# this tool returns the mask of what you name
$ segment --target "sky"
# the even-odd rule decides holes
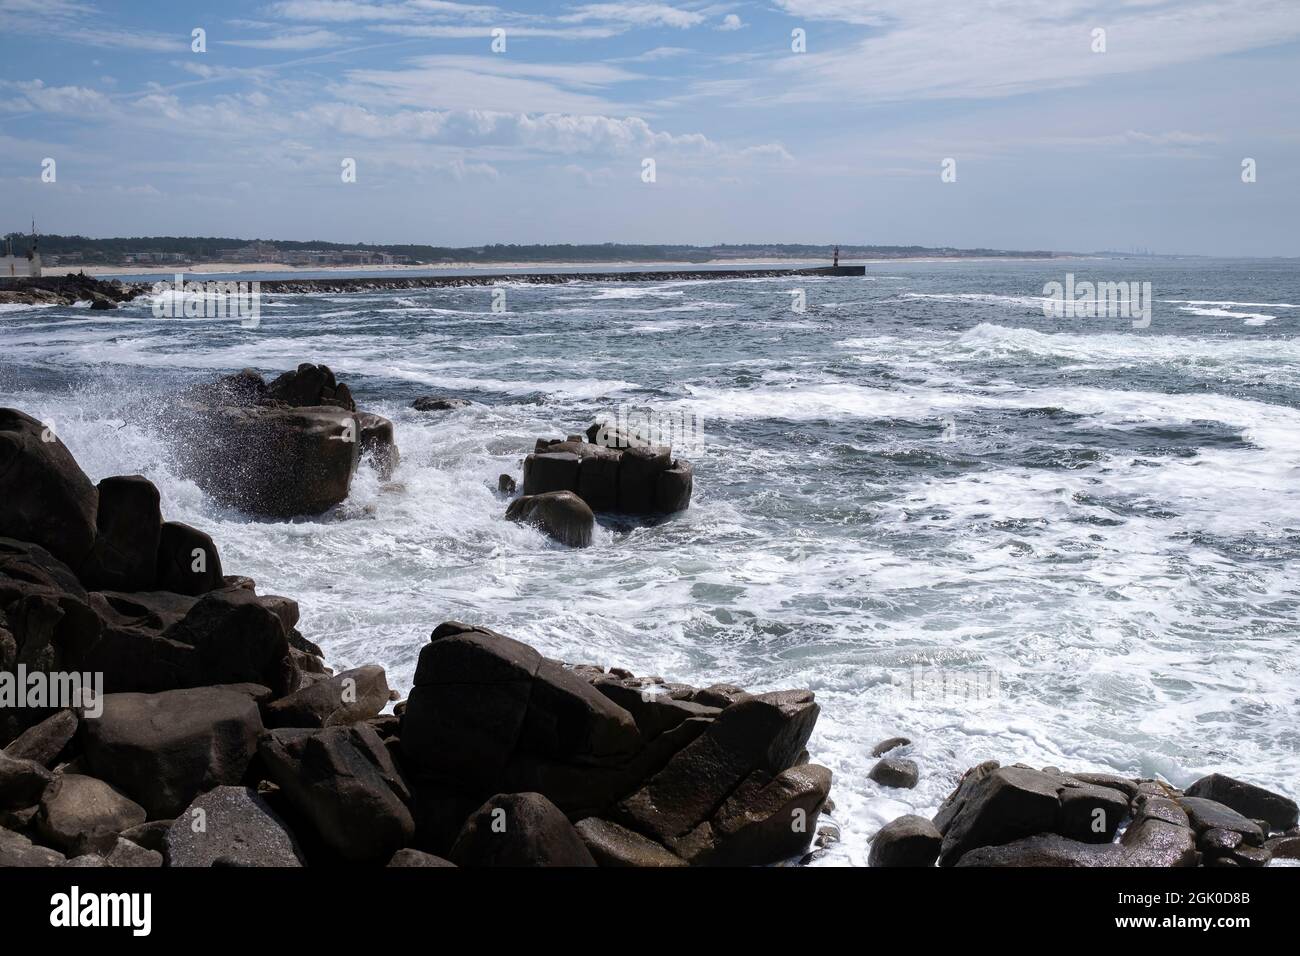
[[[842,243],[1300,257],[1300,0],[782,0],[491,4],[429,0],[122,0],[0,0],[0,230],[24,228],[33,216],[43,232],[100,236],[177,235],[465,246],[487,243]]]

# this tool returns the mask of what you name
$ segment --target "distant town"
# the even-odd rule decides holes
[[[662,245],[608,243],[584,245],[562,244],[495,244],[471,247],[442,247],[423,245],[350,245],[321,241],[242,240],[233,238],[185,237],[96,238],[45,234],[39,236],[39,252],[44,270],[70,266],[157,267],[164,266],[187,267],[211,263],[274,263],[296,268],[436,265],[452,263],[563,262],[708,262],[755,259],[830,260],[835,245],[778,244]],[[841,244],[839,248],[842,259],[925,258],[1052,258],[1053,252]],[[34,238],[28,233],[12,232],[4,237],[5,245],[27,251]]]

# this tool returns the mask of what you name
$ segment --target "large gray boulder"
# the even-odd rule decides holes
[[[146,821],[145,809],[108,783],[93,777],[64,772],[45,791],[33,823],[47,843],[73,856],[88,852],[108,853],[115,847],[118,833]]]
[[[1060,807],[1058,794],[1062,785],[1057,777],[1024,768],[1010,767],[996,769],[979,779],[962,799],[961,806],[945,825],[936,816],[936,825],[944,835],[940,858],[940,865],[953,865],[968,851],[977,847],[1007,843],[1020,838],[1054,831]]]
[[[1185,789],[1186,797],[1208,799],[1226,806],[1252,820],[1264,820],[1273,831],[1286,831],[1296,826],[1300,809],[1294,800],[1252,784],[1221,774],[1211,774],[1198,780]]]
[[[508,520],[528,524],[537,528],[555,540],[572,547],[587,547],[591,544],[595,521],[592,509],[577,495],[567,490],[520,496],[509,503],[506,514]]]
[[[115,784],[142,805],[152,818],[174,818],[200,794],[219,786],[240,783],[256,751],[263,728],[257,705],[247,693],[220,687],[202,687],[151,694],[130,693],[105,695],[101,717],[84,722],[84,758],[89,771]]]
[[[166,831],[164,843],[168,865],[175,867],[209,867],[215,865],[273,867],[297,867],[305,864],[296,840],[284,822],[256,792],[245,786],[220,786],[198,797],[178,817]]]
[[[390,692],[384,669],[376,665],[364,665],[318,681],[287,696],[267,703],[263,708],[264,724],[270,728],[315,728],[356,723],[376,716],[390,701]]]
[[[873,838],[868,862],[871,867],[933,867],[938,857],[943,837],[930,820],[914,815],[907,815],[898,818],[885,825]]]

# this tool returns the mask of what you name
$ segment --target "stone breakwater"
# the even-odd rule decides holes
[[[288,597],[259,594],[254,580],[224,574],[216,543],[199,529],[163,520],[157,488],[141,476],[116,476],[92,484],[57,437],[20,410],[0,409],[0,675],[86,673],[98,675],[96,700],[31,700],[23,689],[0,710],[0,866],[85,867],[372,865],[377,866],[679,866],[768,864],[801,859],[812,843],[819,813],[829,806],[831,771],[811,763],[805,748],[820,709],[807,689],[753,694],[727,683],[698,688],[619,670],[547,659],[529,646],[494,631],[452,621],[438,625],[422,648],[410,696],[400,701],[377,664],[334,673],[317,645],[298,630],[298,604]],[[303,366],[265,387],[272,393],[323,400],[344,411],[350,399],[319,366]],[[240,378],[257,395],[260,378]]]
[[[127,301],[147,291],[150,287],[142,284],[100,280],[86,275],[70,273],[64,276],[53,276],[10,278],[0,281],[0,304],[72,305],[78,302],[89,301],[92,308],[111,309],[121,302]]]

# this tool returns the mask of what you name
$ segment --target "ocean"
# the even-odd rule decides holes
[[[866,277],[505,286],[505,312],[493,312],[490,288],[265,297],[257,329],[229,319],[156,319],[146,298],[109,313],[78,307],[0,307],[0,403],[50,421],[92,478],[140,472],[160,487],[165,517],[205,528],[217,541],[226,573],[255,577],[260,591],[299,599],[304,634],[321,644],[334,668],[378,661],[404,693],[428,632],[449,618],[490,626],[568,662],[614,665],[699,685],[728,681],[753,689],[811,687],[823,709],[809,752],[834,773],[832,818],[844,837],[816,865],[865,865],[871,834],[902,813],[932,814],[964,769],[986,759],[1168,778],[1177,786],[1218,770],[1300,798],[1300,261],[1130,259],[872,263]],[[345,504],[312,520],[260,523],[216,504],[175,472],[167,403],[176,390],[249,365],[271,375],[306,361],[329,364],[365,409],[394,419],[403,461],[388,484],[364,465]],[[694,501],[688,511],[653,526],[603,525],[588,550],[568,550],[505,518],[496,476],[516,475],[536,436],[562,437],[628,405],[699,422]],[[1081,280],[1152,283],[1152,320],[1044,316],[1043,287]],[[873,744],[903,734],[922,775],[915,790],[886,790],[868,779]],[[469,408],[429,415],[409,408],[426,393],[471,399]]]

